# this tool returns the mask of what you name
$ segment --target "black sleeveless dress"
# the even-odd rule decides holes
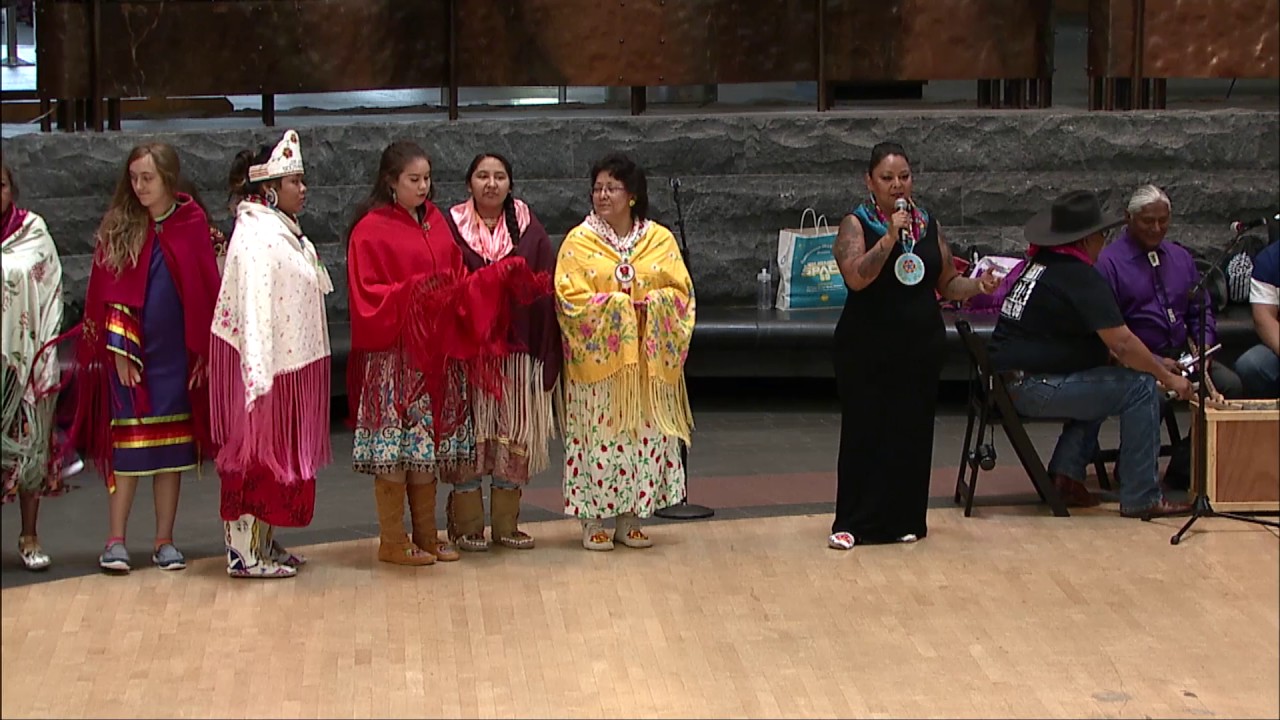
[[[943,266],[936,221],[929,217],[925,232],[913,250],[922,258],[926,269],[924,279],[913,287],[902,284],[895,276],[894,263],[903,253],[902,243],[897,243],[876,279],[861,291],[850,290],[834,335],[834,367],[842,411],[836,509],[832,532],[849,532],[861,543],[893,542],[910,533],[925,538],[938,386],[945,352],[945,329],[935,291]],[[855,211],[869,248],[883,236],[886,227]]]

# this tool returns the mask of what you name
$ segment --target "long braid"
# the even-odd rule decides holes
[[[518,248],[520,233],[516,213],[514,195],[509,192],[503,203],[503,211],[506,224],[508,230],[512,241],[513,248]]]

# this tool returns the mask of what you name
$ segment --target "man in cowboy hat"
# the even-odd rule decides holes
[[[1122,515],[1145,518],[1187,513],[1191,506],[1167,501],[1158,483],[1157,464],[1159,446],[1160,396],[1157,383],[1188,400],[1194,389],[1186,378],[1170,372],[1126,325],[1110,286],[1093,265],[1107,241],[1107,232],[1125,222],[1122,214],[1105,214],[1095,193],[1077,190],[1058,197],[1050,209],[1035,216],[1023,229],[1029,245],[1027,264],[1006,297],[988,348],[992,370],[1006,374],[1015,409],[1025,417],[1070,417],[1059,438],[1048,468],[1066,502],[1080,507],[1098,504],[1082,483],[1098,430],[1107,417],[1119,417],[1121,438],[1118,472],[1125,479],[1120,488]]]

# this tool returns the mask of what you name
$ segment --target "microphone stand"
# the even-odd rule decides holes
[[[688,503],[688,483],[689,479],[688,464],[688,446],[683,440],[679,444],[682,469],[685,481],[684,486],[684,497],[675,505],[656,510],[654,515],[666,519],[675,519],[684,520],[708,518],[714,516],[714,511],[707,507]],[[680,250],[687,269],[689,266],[689,253],[687,244],[683,214],[679,196],[680,179],[672,177],[670,183],[677,214],[677,223],[680,239]]]
[[[1171,545],[1178,545],[1184,535],[1200,517],[1221,517],[1271,527],[1280,527],[1280,522],[1235,513],[1215,511],[1207,495],[1207,481],[1209,469],[1207,450],[1208,357],[1204,354],[1207,347],[1207,324],[1208,308],[1213,299],[1207,289],[1209,279],[1214,272],[1219,272],[1224,260],[1235,252],[1245,236],[1243,232],[1237,232],[1231,243],[1222,251],[1206,269],[1189,295],[1193,303],[1199,297],[1199,310],[1198,351],[1200,355],[1196,372],[1198,380],[1197,397],[1198,407],[1194,414],[1193,486],[1196,494],[1193,504],[1192,515],[1170,540]]]

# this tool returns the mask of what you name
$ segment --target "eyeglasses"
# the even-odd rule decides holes
[[[605,186],[594,186],[592,189],[592,195],[616,195],[626,191],[625,187],[621,185],[609,185]]]

